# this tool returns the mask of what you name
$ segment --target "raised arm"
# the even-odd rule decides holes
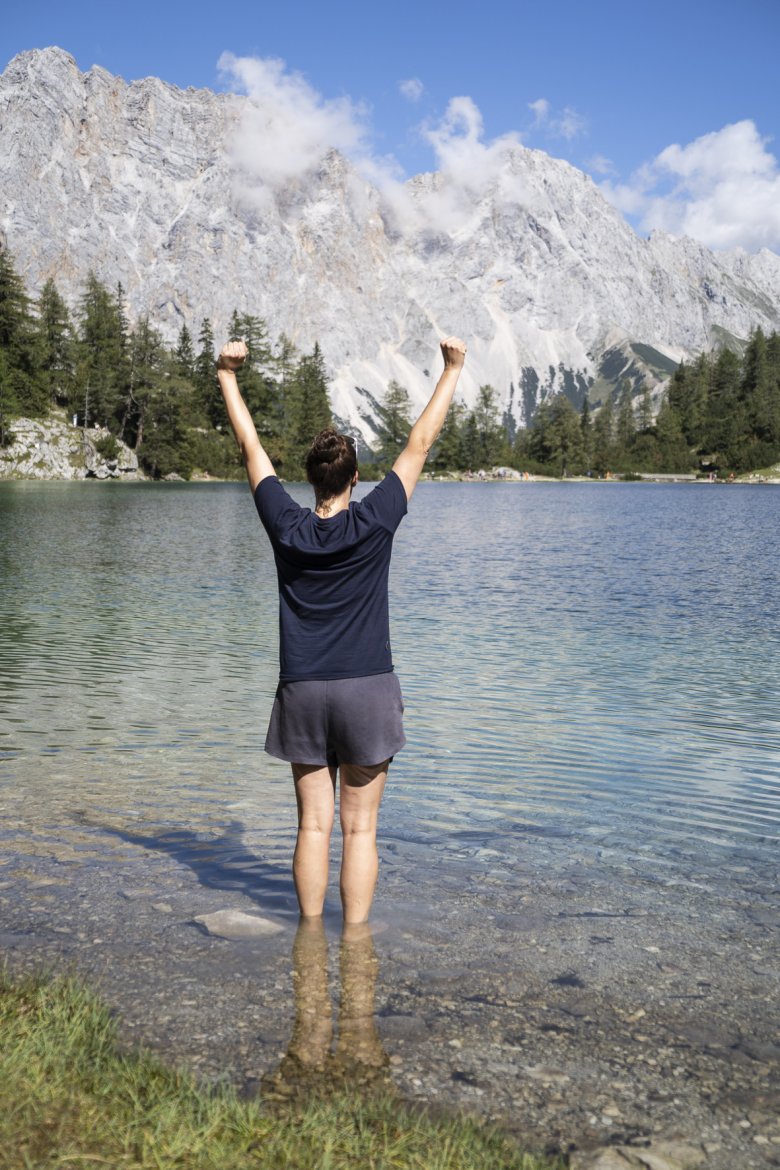
[[[229,342],[221,350],[217,364],[217,374],[232,429],[239,446],[251,489],[253,493],[261,480],[276,473],[271,461],[261,444],[253,420],[240,392],[235,374],[246,359],[248,352],[245,342]]]
[[[408,501],[412,495],[430,450],[441,432],[465,360],[466,344],[456,337],[449,337],[440,343],[444,362],[444,368],[431,398],[411,430],[405,447],[394,463],[393,469],[402,481]]]

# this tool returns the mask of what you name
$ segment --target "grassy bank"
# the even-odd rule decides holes
[[[169,1069],[148,1054],[125,1052],[118,1043],[115,1022],[95,996],[70,979],[13,981],[0,974],[0,1170],[92,1170],[104,1166],[136,1170],[345,1170],[360,1167],[383,1170],[547,1170],[550,1165],[523,1154],[500,1133],[467,1120],[431,1118],[386,1096],[379,1098],[342,1094],[279,1113],[257,1101],[241,1101],[229,1088],[202,1088],[189,1075]]]

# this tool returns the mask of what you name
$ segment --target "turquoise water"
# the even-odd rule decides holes
[[[397,538],[390,584],[394,657],[406,698],[408,746],[393,765],[383,818],[388,837],[434,843],[491,839],[494,850],[511,850],[525,833],[598,833],[625,850],[640,848],[663,860],[683,845],[688,856],[710,857],[719,849],[759,856],[777,841],[780,822],[780,623],[775,548],[780,494],[771,487],[563,484],[421,484]],[[293,815],[287,768],[263,755],[262,742],[276,676],[276,595],[272,558],[245,485],[61,484],[7,483],[0,485],[0,792],[14,834],[54,832],[74,807],[214,829],[240,814],[269,858],[287,863]],[[303,485],[293,492],[308,503]]]

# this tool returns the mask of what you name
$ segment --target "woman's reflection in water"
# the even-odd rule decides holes
[[[337,1038],[333,1047],[333,1013],[328,984],[328,943],[322,919],[301,919],[293,947],[293,976],[295,1019],[288,1051],[276,1074],[267,1079],[266,1088],[288,1095],[298,1088],[312,1088],[315,1084],[341,1086],[350,1083],[387,1082],[385,1070],[389,1062],[377,1030],[375,1015],[375,994],[379,967],[370,924],[344,925],[339,946],[340,991]]]

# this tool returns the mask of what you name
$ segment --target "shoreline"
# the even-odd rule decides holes
[[[512,854],[496,838],[437,844],[433,836],[384,834],[380,842],[382,871],[373,927],[376,961],[368,1001],[393,1087],[403,1098],[447,1110],[460,1108],[500,1125],[532,1147],[565,1154],[624,1144],[639,1151],[669,1141],[695,1147],[710,1170],[764,1167],[780,1152],[780,1047],[771,1039],[780,973],[772,960],[771,933],[779,917],[771,897],[771,864],[746,864],[741,851],[717,851],[708,862],[682,851],[672,867],[647,866],[649,858],[623,856],[606,842],[570,831],[521,833]],[[295,1032],[295,902],[286,865],[279,872],[246,846],[241,866],[197,833],[189,851],[181,829],[169,849],[162,835],[83,820],[67,826],[43,848],[9,840],[0,895],[5,908],[0,950],[13,974],[65,967],[75,970],[120,1014],[122,1039],[146,1046],[209,1082],[225,1078],[246,1093],[275,1082],[285,1096],[285,1056]],[[345,967],[339,956],[340,920],[330,888],[322,976],[309,984],[329,987],[334,1012]],[[194,920],[228,908],[271,923],[277,932],[243,940],[226,938]]]
[[[230,480],[198,471],[187,480],[175,472],[156,480],[151,479],[140,469],[137,454],[125,445],[112,437],[107,429],[99,427],[82,428],[69,422],[63,411],[43,419],[19,418],[9,425],[14,441],[0,450],[0,482],[69,482],[73,481],[171,483],[244,483],[243,473]],[[481,468],[474,472],[423,472],[419,482],[452,483],[645,483],[666,484],[693,483],[771,485],[780,484],[780,466],[754,470],[729,480],[710,480],[696,473],[660,473],[648,472],[607,474],[603,477],[585,475],[557,476],[524,472],[510,467]],[[110,456],[102,453],[108,441],[113,444]],[[372,464],[366,463],[363,471],[371,470]],[[367,477],[362,482],[377,482]]]
[[[138,1170],[176,1170],[185,1164],[191,1170],[245,1170],[249,1162],[258,1170],[276,1170],[280,1165],[315,1169],[326,1146],[332,1170],[391,1163],[398,1170],[416,1170],[434,1155],[439,1170],[563,1170],[560,1162],[530,1155],[504,1133],[458,1115],[436,1114],[397,1098],[385,1078],[369,1085],[341,1082],[315,1085],[303,1096],[276,1102],[270,1094],[241,1095],[228,1085],[209,1085],[137,1047],[130,1048],[119,1041],[117,1019],[95,994],[72,977],[10,981],[0,969],[0,1033],[0,1138],[3,1148],[21,1152],[27,1164],[79,1163],[127,1164],[129,1158]]]
[[[691,474],[657,474],[643,473],[627,478],[617,475],[606,478],[579,476],[554,477],[537,474],[530,475],[527,479],[520,475],[500,476],[487,473],[483,476],[451,473],[439,475],[423,473],[418,481],[423,484],[469,484],[476,485],[495,484],[528,486],[533,484],[646,485],[690,486],[699,485],[727,487],[748,486],[780,486],[780,475],[768,475],[748,473],[733,480],[711,480]],[[233,479],[201,474],[194,475],[188,480],[175,474],[156,480],[137,472],[118,475],[109,474],[76,476],[32,475],[22,474],[4,475],[0,469],[0,484],[13,483],[44,483],[53,484],[76,483],[128,483],[160,486],[167,484],[178,485],[233,484],[246,485],[244,476]],[[360,482],[366,485],[378,483],[379,479],[363,477]],[[280,476],[281,482],[295,484],[304,481],[289,481]]]

